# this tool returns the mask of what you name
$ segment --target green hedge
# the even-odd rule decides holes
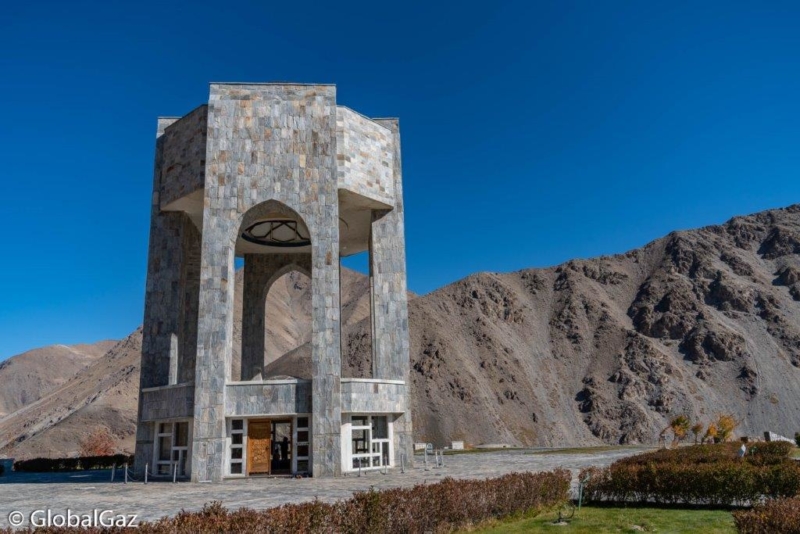
[[[743,534],[800,534],[800,498],[770,500],[756,505],[752,509],[733,512],[734,520],[738,531]]]
[[[763,443],[754,445],[744,459],[737,457],[737,444],[702,445],[670,450],[663,450],[621,460],[606,468],[592,468],[584,470],[581,476],[590,475],[585,492],[587,500],[634,503],[681,504],[723,506],[742,505],[758,501],[764,497],[791,497],[800,493],[800,465],[787,457],[793,447],[787,443]]]
[[[18,472],[58,472],[82,470],[109,469],[114,465],[121,466],[125,463],[132,465],[133,461],[133,456],[121,454],[116,455],[84,457],[74,458],[36,458],[28,460],[22,460],[14,463],[14,470]]]

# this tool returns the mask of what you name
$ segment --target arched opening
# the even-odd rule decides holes
[[[310,232],[301,216],[283,204],[276,201],[268,201],[251,209],[243,216],[236,238],[236,266],[231,376],[234,381],[261,381],[276,373],[267,373],[267,367],[287,353],[311,341],[311,261]],[[310,357],[306,369],[303,374],[310,375]]]
[[[312,304],[312,290],[310,277],[298,270],[291,270],[277,278],[268,289],[266,301],[265,363],[264,379],[274,379],[288,377],[306,379],[311,379],[311,366]]]

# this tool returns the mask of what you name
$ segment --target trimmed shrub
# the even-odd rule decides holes
[[[792,498],[771,500],[755,505],[751,510],[733,511],[734,521],[739,532],[743,534],[800,534],[800,498]]]
[[[438,483],[377,491],[356,492],[352,498],[334,503],[324,503],[317,500],[299,504],[290,504],[261,511],[244,508],[230,512],[218,502],[207,503],[200,512],[181,512],[174,517],[166,517],[154,522],[140,524],[136,533],[151,534],[206,534],[228,532],[251,532],[277,534],[307,533],[312,534],[386,534],[393,533],[416,534],[450,532],[495,519],[552,508],[565,502],[569,497],[571,474],[567,469],[541,473],[515,473],[488,480],[458,480],[447,478]],[[100,532],[100,529],[73,528],[69,532]],[[109,529],[102,532],[122,532],[122,529]],[[63,532],[57,528],[51,532]]]
[[[14,462],[14,470],[20,472],[59,472],[81,470],[110,469],[113,465],[122,466],[124,463],[133,464],[133,456],[122,454],[116,454],[107,456],[94,456],[74,458],[36,458],[28,460],[22,460]]]
[[[620,460],[606,468],[590,468],[583,471],[580,477],[591,476],[584,490],[588,500],[644,503],[709,505],[720,506],[741,505],[758,501],[764,497],[791,497],[800,493],[800,465],[787,458],[792,448],[789,443],[761,443],[752,447],[744,458],[737,458],[738,444],[728,444],[692,446],[673,450],[661,450]]]
[[[571,477],[567,469],[544,473],[516,473],[489,480],[458,480],[447,478],[438,483],[378,491],[358,492],[350,499],[332,504],[317,502],[287,505],[263,511],[245,509],[229,512],[217,502],[206,505],[200,513],[182,512],[173,518],[165,518],[155,523],[140,525],[139,531],[147,533],[265,532],[274,533],[392,533],[399,532],[408,533],[445,532],[481,523],[487,520],[553,507],[567,500]]]

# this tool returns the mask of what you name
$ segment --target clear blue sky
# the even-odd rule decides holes
[[[0,152],[0,359],[37,346],[123,337],[141,323],[142,313],[156,116],[184,114],[206,100],[210,81],[289,81],[337,83],[339,102],[368,115],[401,117],[410,288],[422,294],[479,270],[508,271],[632,249],[675,229],[723,222],[731,216],[800,202],[800,6],[792,2],[535,2],[437,5],[432,1],[387,3],[311,2],[70,2],[8,2],[0,19]]]

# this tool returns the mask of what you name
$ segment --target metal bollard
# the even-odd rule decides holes
[[[176,483],[177,479],[177,463],[174,463],[173,466],[173,483]]]
[[[359,465],[358,476],[361,477],[362,475],[362,470],[361,472],[362,466],[362,458],[359,458]]]
[[[148,478],[149,464],[145,464],[144,483],[145,485],[148,484]]]
[[[111,481],[112,482],[114,482],[116,469],[116,465],[115,462],[112,466]]]
[[[405,472],[405,453],[401,453],[401,474],[404,474]]]
[[[128,465],[126,462],[123,467],[124,469],[124,483],[127,484],[128,482]]]
[[[424,451],[424,470],[427,471],[428,471],[428,457],[427,446]]]

